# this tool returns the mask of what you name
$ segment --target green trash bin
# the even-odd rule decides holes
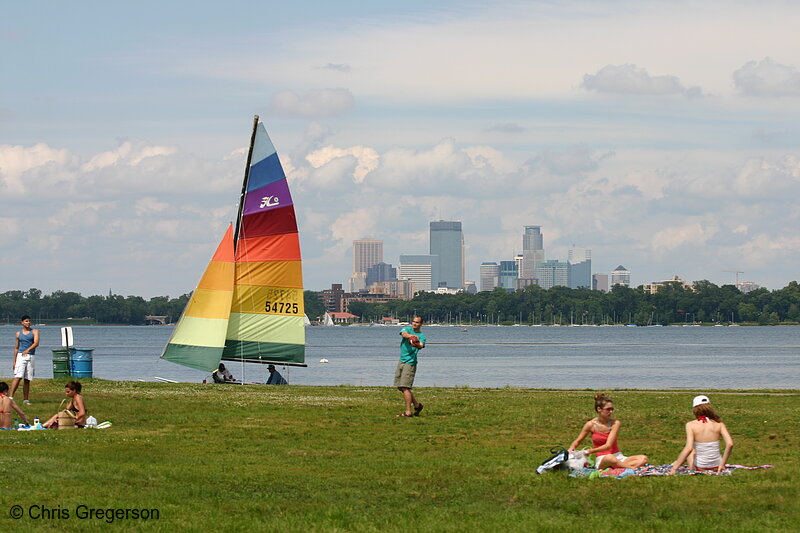
[[[52,352],[53,374],[53,379],[66,378],[70,378],[70,351],[66,348],[61,349],[53,349]]]

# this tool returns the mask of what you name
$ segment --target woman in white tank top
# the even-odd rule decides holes
[[[686,445],[672,465],[671,474],[676,473],[677,469],[686,461],[691,469],[723,471],[732,450],[733,441],[726,427],[714,410],[707,396],[701,395],[695,397],[693,401],[693,412],[696,419],[686,424]],[[721,437],[725,442],[724,454],[720,455],[720,441]]]

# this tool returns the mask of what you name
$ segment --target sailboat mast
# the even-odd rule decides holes
[[[248,183],[252,158],[259,119],[259,115],[254,115],[253,127],[251,136],[251,140],[247,158],[244,178],[240,196],[236,221],[236,226],[234,234],[234,252],[238,246],[240,235],[240,229],[244,206],[244,202]]]

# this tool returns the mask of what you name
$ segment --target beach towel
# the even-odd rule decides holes
[[[731,475],[733,471],[738,469],[747,470],[753,470],[774,468],[772,465],[748,466],[740,465],[726,464],[724,469],[720,472],[713,470],[690,470],[688,466],[680,466],[675,475],[710,475],[715,476],[722,475],[724,476]],[[672,468],[671,464],[663,465],[646,465],[635,470],[633,475],[642,477],[649,476],[661,476],[668,475]]]
[[[600,470],[592,468],[585,468],[571,471],[568,477],[585,478],[594,479],[604,477],[608,477],[620,479],[633,476],[637,477],[664,476],[668,475],[672,468],[672,464],[666,464],[662,465],[646,465],[635,469],[625,468],[611,468]],[[770,465],[750,466],[726,464],[724,470],[720,472],[712,471],[701,471],[699,470],[691,471],[688,466],[680,466],[675,475],[699,475],[726,476],[731,475],[734,470],[750,470],[769,469],[774,467]]]

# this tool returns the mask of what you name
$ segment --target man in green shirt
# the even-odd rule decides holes
[[[397,417],[407,417],[418,416],[424,405],[416,400],[411,389],[413,385],[417,364],[417,353],[425,347],[426,337],[421,331],[423,320],[422,316],[414,316],[411,325],[405,327],[399,332],[402,338],[400,349],[400,359],[395,372],[394,386],[398,388],[403,395],[405,403],[405,411]]]

